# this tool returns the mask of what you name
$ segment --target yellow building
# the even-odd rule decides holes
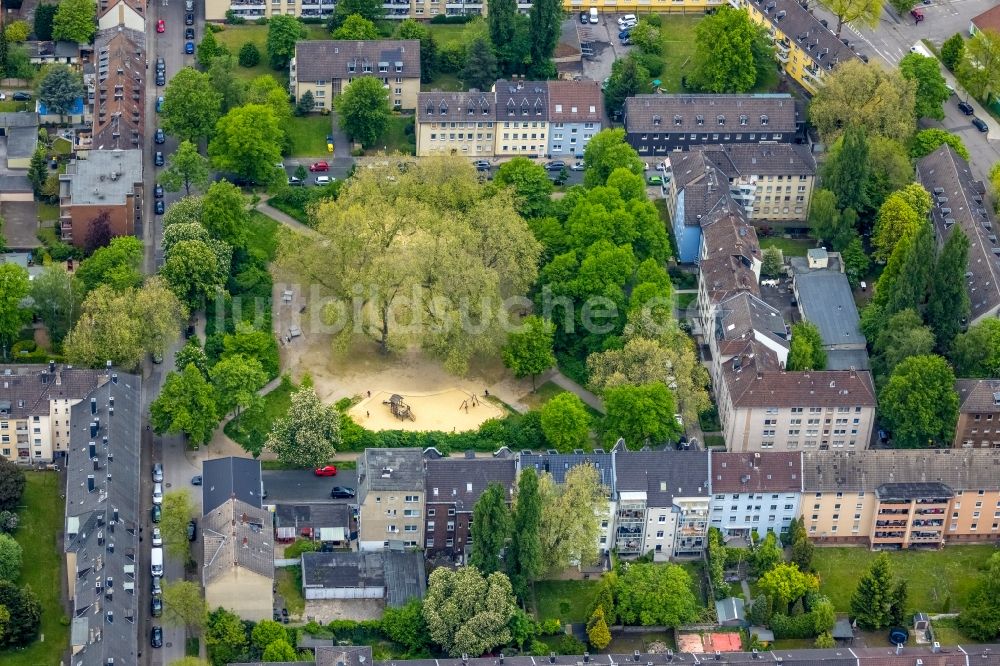
[[[496,94],[495,154],[499,157],[510,156],[541,157],[548,153],[549,110],[548,86],[546,81],[511,81],[499,80],[494,86],[493,90]]]
[[[414,548],[423,549],[425,533],[423,514],[426,497],[424,478],[424,462],[421,450],[416,448],[401,448],[397,449],[366,449],[358,459],[357,467],[358,479],[357,491],[359,532],[358,541],[360,551],[368,551],[395,548]]]
[[[289,15],[307,18],[326,18],[334,12],[336,7],[336,0],[205,0],[205,20],[210,21],[224,21],[227,11],[231,10],[237,15],[249,20],[278,15]],[[383,0],[387,19],[395,20],[414,19],[430,19],[438,15],[486,15],[486,0],[451,1],[442,0]]]
[[[490,92],[430,92],[419,94],[416,112],[416,156],[452,154],[478,158],[488,158],[494,156],[495,93]]]
[[[622,14],[627,13],[639,14],[644,13],[702,13],[709,8],[716,8],[726,3],[724,0],[587,0],[563,0],[563,8],[568,11],[586,11],[593,7],[598,9],[602,13]],[[526,12],[532,4],[519,2],[519,8]]]

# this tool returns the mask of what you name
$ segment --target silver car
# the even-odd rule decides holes
[[[161,463],[154,463],[152,470],[152,479],[154,483],[162,483],[164,478],[163,473],[163,467]]]

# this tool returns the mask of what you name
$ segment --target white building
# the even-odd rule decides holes
[[[711,457],[711,526],[718,528],[725,537],[749,538],[751,531],[763,539],[769,531],[778,534],[787,529],[791,521],[798,513],[803,490],[801,453],[795,452],[748,452],[744,453],[716,452]]]

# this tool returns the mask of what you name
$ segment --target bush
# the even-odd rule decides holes
[[[266,17],[260,17],[255,20],[255,24],[258,25],[267,25],[268,23],[268,18]]]
[[[12,345],[11,350],[11,355],[15,357],[19,356],[22,354],[29,354],[37,350],[37,343],[33,340],[20,340]]]
[[[661,15],[657,14],[648,14],[650,15],[643,16],[643,20],[655,27],[662,27],[662,19]]]
[[[814,636],[815,629],[812,615],[808,613],[801,614],[793,617],[776,613],[771,616],[771,628],[776,639],[806,639]]]
[[[563,626],[561,620],[557,618],[551,618],[544,621],[540,624],[540,630],[543,635],[557,635],[563,631]]]
[[[225,23],[232,25],[242,25],[246,23],[246,19],[241,16],[237,15],[234,11],[230,9],[225,12]]]
[[[300,557],[303,552],[315,552],[319,550],[320,546],[318,542],[308,539],[299,538],[293,543],[285,548],[284,553],[285,559],[296,559]]]
[[[465,24],[472,20],[475,17],[471,15],[456,15],[452,16],[446,15],[435,15],[429,22],[433,24]]]
[[[465,46],[460,43],[446,44],[438,48],[438,67],[442,73],[459,73],[464,69],[466,62],[466,53]]]
[[[225,26],[221,24],[215,23],[206,23],[205,26],[206,31],[209,31],[215,33],[219,33],[225,31]]]
[[[561,637],[557,642],[555,646],[555,651],[561,655],[580,655],[587,651],[587,645],[572,635],[566,634]]]
[[[250,42],[248,42],[243,44],[239,52],[238,61],[241,67],[251,68],[257,65],[260,61],[260,52],[256,45]]]

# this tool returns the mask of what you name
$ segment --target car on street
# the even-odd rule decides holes
[[[332,182],[330,176],[317,176],[315,181],[316,185],[327,185]]]
[[[355,497],[356,491],[350,488],[341,486],[334,486],[331,491],[331,498],[338,499],[349,499]]]
[[[326,465],[326,466],[315,469],[315,476],[335,476],[337,472],[336,466],[332,465]]]
[[[161,19],[160,18],[157,22],[156,27],[156,32],[161,34],[165,32],[165,20]]]
[[[155,76],[155,82],[156,86],[165,86],[165,72],[157,72]]]
[[[161,463],[154,463],[152,467],[152,479],[154,483],[163,483],[163,467]]]
[[[632,14],[625,14],[617,19],[618,26],[623,26],[629,23],[637,23],[638,21],[636,15]]]
[[[193,542],[196,538],[197,530],[197,526],[196,521],[192,519],[188,522],[187,527],[187,536],[188,540]]]
[[[158,626],[153,626],[151,630],[151,636],[150,641],[151,647],[156,648],[161,648],[163,644],[163,636],[162,627]]]
[[[185,29],[184,38],[187,40],[195,40],[195,31],[193,27],[186,27]]]
[[[916,24],[922,22],[925,18],[922,10],[918,8],[913,8],[915,9],[911,9],[910,14],[914,19]]]
[[[158,199],[163,198],[164,194],[164,190],[161,184],[156,184],[154,188],[154,198]],[[161,469],[161,482],[162,480],[162,467]]]
[[[309,166],[309,171],[314,172],[325,172],[329,170],[329,164],[325,161],[317,161]]]
[[[334,139],[331,133],[326,136],[327,152],[334,153],[335,146],[334,145]]]
[[[585,165],[583,161],[576,161],[570,168],[571,171],[585,171]]]
[[[979,131],[984,133],[989,131],[989,127],[985,121],[979,117],[973,116],[971,121],[972,125],[976,127]]]
[[[486,160],[476,160],[473,164],[476,169],[480,171],[485,171],[490,170],[491,166],[490,161]]]
[[[195,49],[193,41],[185,41],[184,52],[186,54],[193,54]]]
[[[630,37],[626,37],[620,40],[620,44],[623,46],[630,46],[631,44]]]
[[[662,185],[663,181],[662,177],[658,175],[653,175],[648,177],[647,184],[651,186]]]
[[[154,154],[154,165],[161,168],[164,164],[164,157],[162,151],[156,151]]]
[[[152,617],[160,617],[162,614],[163,606],[162,597],[159,595],[153,595],[151,598],[151,606],[150,608]]]
[[[158,57],[156,61],[156,65],[155,72],[165,72],[165,61],[163,57]]]
[[[194,22],[194,14],[190,12],[189,12],[185,14],[185,25],[188,26],[193,26]]]
[[[153,504],[151,511],[151,521],[154,523],[159,523],[161,519],[162,511],[162,507],[158,504]]]
[[[151,576],[151,594],[158,595],[162,594],[162,580],[161,576]]]
[[[161,113],[164,101],[164,96],[158,96],[155,103],[155,109],[156,113]]]
[[[201,486],[203,480],[201,475],[197,475],[193,477],[192,477],[191,481],[192,485],[197,486]]]
[[[971,104],[966,101],[959,101],[958,108],[966,115],[973,115],[975,111]]]
[[[164,214],[165,210],[165,205],[163,199],[156,199],[154,205],[154,212],[156,215],[160,215]]]
[[[303,186],[303,180],[295,176],[290,176],[287,181],[289,186]]]
[[[153,504],[162,504],[163,499],[163,495],[162,484],[158,483],[155,483],[152,492]]]
[[[589,12],[585,11],[581,11],[579,15],[579,20],[581,24],[587,24],[589,21]]]
[[[162,128],[157,128],[154,135],[154,142],[157,144],[163,144],[165,141],[165,134]]]
[[[32,99],[31,93],[24,91],[17,91],[12,94],[12,99],[15,101],[28,101]]]
[[[566,167],[566,163],[561,160],[556,160],[548,162],[545,166],[545,168],[550,171],[559,171]]]
[[[154,547],[158,547],[162,546],[162,536],[161,531],[159,527],[153,527],[152,532],[152,544]]]

